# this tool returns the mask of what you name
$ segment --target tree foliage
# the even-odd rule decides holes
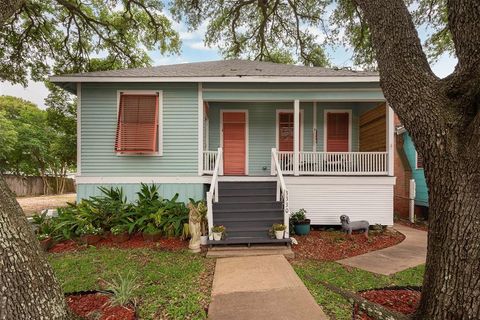
[[[0,172],[21,175],[35,175],[44,178],[45,187],[49,192],[59,193],[63,192],[64,180],[67,172],[75,169],[76,157],[76,131],[75,110],[71,103],[64,111],[65,105],[57,106],[53,105],[45,111],[40,109],[34,104],[19,98],[8,96],[0,96],[0,142],[6,141],[0,145],[1,154],[0,159]],[[46,176],[52,176],[57,179],[53,185]]]
[[[146,52],[158,49],[162,54],[179,52],[180,44],[178,33],[172,29],[172,24],[162,11],[165,7],[161,1],[151,0],[114,0],[108,1],[62,0],[45,1],[41,0],[2,1],[1,5],[9,9],[18,7],[10,16],[0,17],[0,39],[2,40],[0,48],[0,79],[25,85],[29,77],[36,81],[43,81],[54,65],[63,70],[84,71],[91,59],[100,56],[108,56],[107,62],[113,66],[136,67],[147,65],[152,61]]]

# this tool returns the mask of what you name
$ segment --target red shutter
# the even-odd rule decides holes
[[[279,131],[278,133],[279,151],[293,151],[294,145],[294,129],[293,131],[294,123],[294,112],[280,112],[278,117],[279,122],[278,127]],[[300,132],[299,136],[301,140],[301,124],[302,120],[300,115],[300,126],[299,130]],[[300,140],[300,145],[302,143]]]
[[[349,113],[341,113],[327,112],[327,152],[349,152]]]
[[[147,95],[121,94],[120,99],[115,146],[115,151],[123,153],[153,153],[158,151],[158,131],[158,95]]]

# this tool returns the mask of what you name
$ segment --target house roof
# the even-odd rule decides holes
[[[59,75],[51,77],[54,81],[72,77],[88,79],[89,78],[117,77],[124,78],[189,78],[210,77],[214,78],[221,77],[234,77],[238,78],[247,77],[290,77],[294,78],[299,77],[363,77],[378,77],[378,73],[366,71],[356,71],[344,69],[339,69],[281,64],[269,62],[242,60],[221,60],[219,61],[213,61],[166,65],[152,67],[129,69],[105,71],[82,73]]]

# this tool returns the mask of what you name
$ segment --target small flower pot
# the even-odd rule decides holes
[[[201,236],[200,239],[200,244],[203,245],[207,245],[208,243],[208,236]]]
[[[128,232],[125,232],[115,235],[112,234],[112,241],[115,243],[121,243],[125,242],[129,240],[130,236]]]
[[[47,238],[39,241],[40,243],[41,248],[45,251],[48,251],[53,245],[53,239],[50,237]]]
[[[160,240],[162,236],[160,232],[156,233],[142,233],[142,236],[145,241],[156,241]]]
[[[283,239],[284,237],[285,231],[283,230],[278,230],[280,231],[275,231],[275,235],[276,239]]]
[[[222,238],[222,232],[213,232],[213,237],[215,241],[220,241]]]
[[[80,237],[80,242],[85,243],[83,244],[93,245],[97,243],[102,239],[102,235],[95,235],[91,234],[89,235],[84,235]]]
[[[297,222],[294,226],[294,230],[296,235],[305,235],[309,234],[310,230],[310,220],[308,219],[305,220],[300,222]]]

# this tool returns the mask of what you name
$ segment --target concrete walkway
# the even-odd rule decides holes
[[[427,232],[396,224],[393,228],[405,235],[405,239],[400,244],[387,248],[357,256],[337,261],[339,263],[383,275],[391,275],[409,268],[424,264],[426,260],[427,244]]]
[[[259,256],[241,257],[217,259],[212,292],[212,301],[209,308],[209,319],[215,320],[272,319],[280,320],[285,319],[296,320],[294,319],[317,320],[328,319],[284,256],[279,255]]]

